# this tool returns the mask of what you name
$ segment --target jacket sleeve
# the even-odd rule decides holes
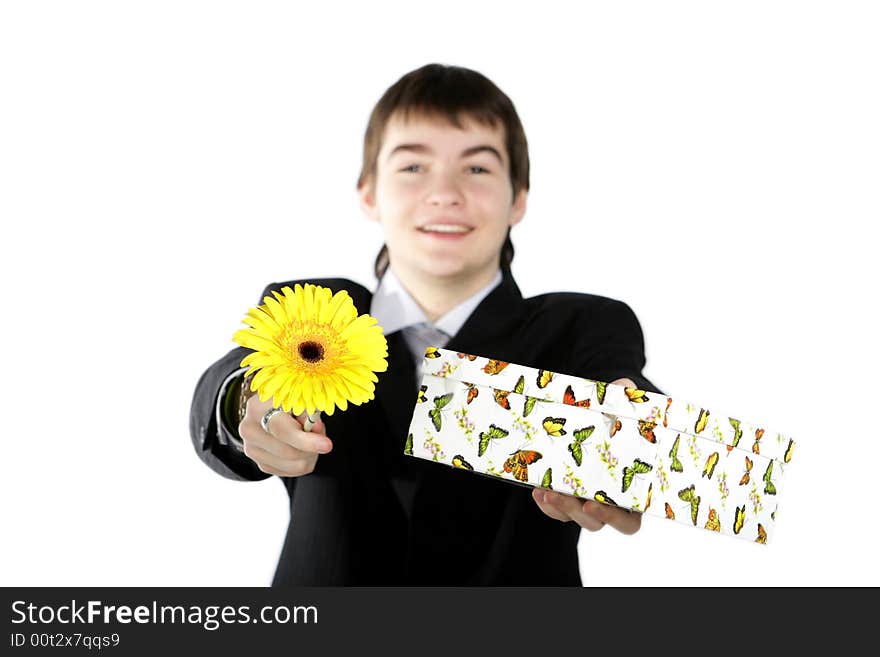
[[[661,394],[666,394],[643,375],[642,371],[646,363],[643,333],[639,322],[633,310],[623,301],[608,299],[608,304],[599,310],[598,314],[586,320],[599,327],[596,342],[581,362],[581,371],[586,372],[585,376],[599,381],[610,382],[623,377],[632,379],[640,389]]]
[[[233,374],[241,369],[240,362],[252,350],[242,347],[236,347],[210,366],[202,375],[196,385],[190,409],[190,435],[196,452],[200,459],[212,469],[226,478],[242,481],[255,481],[264,480],[272,476],[262,471],[244,452],[236,427],[230,426],[223,411],[224,403],[220,398],[221,390]],[[266,287],[260,297],[259,303],[279,285],[274,283]]]
[[[209,367],[202,375],[196,384],[190,411],[190,433],[196,453],[203,462],[216,472],[230,479],[242,481],[257,481],[269,478],[270,474],[264,472],[230,439],[231,427],[224,427],[222,414],[218,413],[220,389],[229,376],[240,369],[240,362],[250,350],[242,347],[236,347]]]

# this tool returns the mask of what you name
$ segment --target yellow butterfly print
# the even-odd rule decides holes
[[[714,508],[710,508],[708,519],[704,528],[714,531],[720,532],[721,528],[721,523],[717,512]]]
[[[695,433],[699,434],[701,432],[707,427],[708,421],[710,413],[708,409],[701,409],[698,415],[698,417],[695,423]]]
[[[439,352],[437,347],[427,346],[425,352],[425,358],[438,358],[442,355]]]
[[[509,362],[493,359],[489,359],[485,366],[482,368],[484,372],[491,375],[495,375],[501,372],[505,368],[509,365]]]
[[[523,375],[521,375],[518,380],[514,387],[513,392],[519,394],[523,394],[524,390],[525,380]]]
[[[454,393],[447,393],[433,398],[435,408],[429,410],[429,415],[436,430],[440,431],[442,427],[442,421],[441,410],[450,402],[454,395]]]
[[[719,452],[714,452],[707,458],[702,475],[707,477],[711,480],[715,468],[719,459]]]
[[[540,388],[545,388],[549,384],[553,377],[554,373],[547,370],[542,369],[538,371],[537,380],[537,386]]]
[[[745,504],[741,507],[736,507],[733,528],[734,534],[739,534],[743,527],[745,518]]]
[[[566,432],[563,428],[567,418],[562,418],[546,417],[543,421],[543,427],[549,436],[556,437],[560,437],[566,435]]]
[[[682,500],[690,503],[691,518],[694,526],[696,526],[700,502],[701,498],[695,494],[695,488],[693,484],[687,488],[683,489],[678,492],[678,497]]]
[[[545,472],[542,479],[541,483],[541,487],[551,489],[552,491],[552,468],[548,468]]]
[[[759,443],[764,433],[764,429],[760,428],[756,430],[755,436],[755,440],[752,449],[753,453],[758,454],[760,453],[760,448]]]
[[[595,500],[605,504],[609,505],[618,506],[603,490],[598,490],[594,495]]]
[[[763,480],[765,484],[764,493],[771,495],[776,495],[776,489],[775,485],[771,481],[773,461],[770,460],[763,476]]]
[[[503,466],[504,471],[513,474],[514,478],[522,482],[528,482],[528,465],[529,465],[542,458],[542,456],[539,452],[530,450],[517,450],[506,460]]]
[[[603,382],[596,382],[597,390],[597,400],[600,405],[604,405],[605,396],[607,387],[607,383]]]
[[[631,485],[634,478],[637,474],[644,474],[649,472],[653,469],[652,465],[637,458],[633,461],[632,466],[625,466],[623,471],[622,486],[622,492],[626,492]]]
[[[625,387],[625,393],[629,401],[636,403],[643,403],[649,401],[646,391],[635,388]]]
[[[767,540],[767,534],[765,529],[761,523],[758,523],[757,532],[757,537],[755,543],[766,544]]]
[[[647,511],[651,504],[652,498],[652,489],[653,485],[652,481],[649,485],[649,490],[647,494],[647,497],[644,509],[644,511]]]
[[[672,460],[670,467],[670,470],[679,473],[683,472],[683,466],[677,455],[679,446],[680,438],[680,434],[677,434],[676,438],[670,451],[669,454]]]
[[[539,398],[532,397],[527,395],[525,400],[524,405],[523,417],[527,417],[530,414]]]
[[[413,434],[409,433],[407,436],[404,447],[404,454],[412,456],[413,442]]]
[[[494,389],[494,398],[497,403],[501,406],[507,410],[510,410],[510,404],[508,398],[509,391]]]
[[[486,431],[479,434],[480,441],[478,447],[478,456],[482,456],[486,451],[489,445],[490,440],[503,439],[509,435],[509,431],[497,426],[494,424],[490,424],[489,429]]]
[[[466,461],[461,455],[456,454],[452,460],[452,465],[459,468],[470,470],[474,470],[473,466]]]
[[[428,386],[426,385],[421,385],[419,390],[417,399],[417,403],[422,403],[428,400],[425,394]]]
[[[595,429],[595,425],[592,425],[581,429],[575,430],[573,435],[574,441],[568,445],[568,449],[578,466],[582,465],[582,443],[592,434]]]
[[[744,485],[750,482],[750,472],[752,468],[753,464],[752,460],[745,456],[745,472],[740,480],[739,485]]]
[[[789,463],[792,456],[794,445],[793,440],[789,439],[788,445],[784,455],[784,462]]]

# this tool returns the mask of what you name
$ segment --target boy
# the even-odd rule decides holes
[[[640,529],[640,514],[548,491],[526,489],[402,455],[419,379],[418,367],[427,344],[659,392],[641,373],[645,362],[642,333],[637,319],[626,303],[594,295],[564,292],[523,299],[510,271],[513,249],[509,231],[526,213],[529,163],[525,135],[512,103],[489,79],[469,69],[431,64],[409,73],[387,90],[374,109],[366,132],[358,195],[363,212],[382,228],[386,243],[376,260],[377,289],[374,293],[347,279],[310,279],[272,284],[263,292],[304,281],[349,291],[359,312],[376,316],[389,342],[388,371],[378,377],[375,400],[319,420],[309,433],[302,430],[303,417],[268,413],[273,406],[251,395],[240,420],[231,410],[242,375],[238,364],[247,351],[237,347],[207,370],[196,387],[191,414],[191,434],[199,457],[222,475],[239,480],[260,480],[276,474],[286,486],[291,500],[291,522],[272,585],[581,585],[576,548],[581,528],[594,531],[608,524],[627,534]]]

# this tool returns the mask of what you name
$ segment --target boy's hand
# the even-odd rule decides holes
[[[261,425],[262,416],[272,408],[272,399],[261,402],[258,395],[253,395],[247,400],[245,416],[239,424],[239,433],[243,441],[245,454],[254,461],[263,472],[280,476],[295,477],[309,474],[314,470],[319,454],[326,453],[332,450],[332,442],[326,435],[326,428],[320,415],[309,432],[303,431],[303,424],[307,416],[305,412],[295,418],[286,413],[278,413],[271,418],[267,425],[268,431],[264,431]]]
[[[545,514],[562,522],[574,521],[583,528],[590,531],[596,531],[608,524],[624,534],[632,534],[640,530],[642,514],[591,500],[584,500],[558,492],[535,488],[532,492],[532,496],[539,507]],[[638,387],[630,378],[621,378],[611,383],[632,387]]]

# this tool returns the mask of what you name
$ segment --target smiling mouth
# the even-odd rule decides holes
[[[432,224],[417,228],[420,232],[432,234],[455,235],[463,235],[471,232],[474,228],[460,225],[436,224]]]

